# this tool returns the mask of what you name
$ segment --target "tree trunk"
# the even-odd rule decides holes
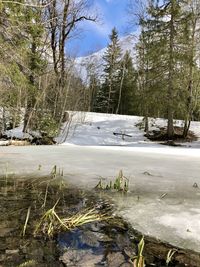
[[[110,111],[110,106],[111,98],[112,84],[111,78],[110,76],[109,87],[109,91],[108,98],[107,109],[107,113],[111,112]]]
[[[6,127],[7,129],[6,124],[6,111],[5,107],[2,107],[2,132],[6,131]]]
[[[186,115],[184,124],[183,137],[184,138],[186,138],[188,134],[190,126],[192,114],[192,94],[193,96],[192,87],[192,80],[190,80],[188,88],[188,94],[189,92],[187,107]],[[191,75],[193,75],[192,72],[193,72],[192,70]]]
[[[195,34],[196,30],[197,20],[195,17],[193,21],[192,36],[191,44],[190,57],[190,64],[189,75],[188,92],[188,96],[186,108],[187,108],[186,113],[184,128],[183,133],[183,138],[186,138],[188,134],[190,126],[192,114],[193,112],[193,108],[192,104],[193,100],[193,81],[194,63],[196,53],[195,50]]]
[[[169,71],[168,78],[168,96],[167,94],[168,100],[167,98],[168,104],[168,119],[167,132],[168,138],[172,138],[174,134],[173,119],[173,92],[174,88],[173,84],[173,80],[174,62],[173,64],[174,58],[174,31],[175,33],[174,24],[174,15],[175,9],[174,11],[175,0],[172,0],[171,3],[171,10],[170,29],[170,37],[169,56],[169,66],[168,73]]]
[[[31,122],[31,119],[34,111],[33,108],[35,105],[36,100],[35,97],[34,92],[29,93],[31,94],[27,94],[27,103],[24,118],[24,123],[23,132],[26,133],[28,129]],[[30,65],[31,73],[29,77],[30,84],[32,91],[35,85],[35,73],[34,73],[37,67],[36,59],[35,56],[37,47],[36,44],[35,40],[33,39],[32,45],[31,48],[31,60]]]
[[[64,117],[65,111],[66,113],[66,109],[68,94],[71,83],[71,76],[72,76],[70,72],[68,80],[68,84],[66,90],[64,98],[63,106],[62,107],[61,114],[59,122],[59,128],[60,128]]]
[[[121,102],[122,90],[124,80],[125,72],[125,62],[124,62],[122,71],[122,75],[120,85],[119,94],[117,107],[116,112],[117,115],[119,112],[119,110]]]
[[[145,131],[148,136],[149,131],[149,123],[148,112],[146,109],[144,120],[144,124],[145,128],[144,126],[144,133]]]

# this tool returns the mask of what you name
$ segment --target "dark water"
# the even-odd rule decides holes
[[[101,266],[115,267],[122,266],[133,266],[134,256],[138,255],[137,245],[142,236],[135,231],[125,222],[120,218],[114,215],[114,206],[106,200],[101,198],[97,192],[89,192],[70,187],[59,177],[51,176],[53,177],[24,179],[9,177],[2,177],[0,181],[0,212],[1,216],[0,223],[0,267],[25,266],[50,266],[80,266],[84,267]],[[55,224],[51,236],[48,236],[48,232],[50,221],[46,220],[41,221],[42,216],[56,204],[55,210],[59,218],[68,218],[74,215],[93,209],[98,216],[107,215],[103,220],[92,222],[73,228],[69,231]],[[145,260],[146,266],[166,266],[166,260],[167,254],[173,247],[148,237],[145,237],[145,245],[143,253]],[[200,266],[200,260],[199,255],[192,252],[177,250],[168,266],[180,267],[183,266]],[[34,232],[39,224],[38,231]],[[24,226],[27,219],[27,227]],[[25,233],[23,237],[23,230]]]

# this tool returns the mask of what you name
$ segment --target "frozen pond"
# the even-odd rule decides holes
[[[117,194],[111,195],[118,208],[119,214],[129,221],[135,228],[142,232],[179,246],[200,252],[199,244],[200,240],[200,211],[199,207],[200,189],[200,150],[196,149],[147,147],[124,148],[116,147],[90,147],[67,145],[69,146],[52,146],[6,147],[0,147],[0,164],[2,173],[8,172],[12,172],[16,174],[28,174],[41,175],[50,173],[51,169],[55,165],[63,170],[65,179],[71,184],[77,185],[86,189],[93,188],[98,182],[100,176],[110,179],[116,175],[121,170],[123,170],[124,175],[129,178],[130,184],[130,191],[125,198]]]

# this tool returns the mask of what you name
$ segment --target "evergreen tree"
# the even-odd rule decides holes
[[[199,58],[198,52],[198,46],[200,39],[199,31],[200,19],[200,5],[199,1],[192,1],[188,3],[185,3],[184,7],[186,11],[185,12],[185,19],[187,23],[187,27],[185,30],[185,41],[187,45],[187,48],[185,52],[187,56],[187,63],[182,76],[186,78],[184,88],[185,86],[185,92],[183,101],[184,119],[185,120],[184,127],[183,135],[184,139],[187,136],[190,126],[191,121],[197,105],[197,100],[199,92],[199,67],[197,63],[197,59]]]
[[[136,72],[134,69],[132,59],[129,52],[127,50],[121,61],[121,66],[118,79],[118,85],[120,89],[119,88],[118,95],[118,106],[116,112],[116,113],[123,114],[131,115],[133,114],[137,114],[137,93],[136,76]]]
[[[42,92],[39,85],[40,78],[45,71],[47,66],[46,65],[47,62],[42,54],[45,45],[44,40],[44,33],[45,29],[42,23],[42,10],[28,7],[26,11],[25,22],[27,25],[25,29],[27,34],[29,38],[29,44],[30,48],[28,51],[27,58],[30,71],[29,77],[29,87],[27,91],[26,98],[26,106],[24,120],[24,126],[23,131],[26,132],[30,129],[36,129],[39,127],[38,123],[42,118],[41,116],[40,99]],[[35,112],[38,110],[40,112]]]
[[[87,111],[91,112],[95,110],[97,98],[97,92],[99,92],[100,88],[100,82],[98,78],[98,76],[96,72],[96,69],[93,63],[92,63],[88,66],[87,70],[88,74],[88,85],[87,89],[88,98],[88,102],[87,107],[88,105]]]
[[[28,41],[25,32],[22,28],[24,21],[25,14],[22,6],[16,5],[9,3],[1,3],[0,8],[0,71],[0,105],[3,109],[3,113],[8,114],[2,117],[3,123],[2,131],[14,127],[19,123],[21,111],[21,107],[23,107],[25,102],[25,91],[29,84],[28,77],[28,70],[29,72],[27,61]]]
[[[148,11],[149,15],[148,19],[141,21],[144,31],[145,39],[148,35],[148,41],[145,45],[145,54],[148,64],[148,76],[147,80],[150,81],[150,90],[154,85],[154,88],[160,88],[160,103],[166,103],[162,110],[162,111],[168,119],[167,134],[170,139],[174,135],[173,120],[174,116],[180,113],[181,106],[179,104],[181,101],[181,82],[180,82],[182,70],[187,62],[187,56],[184,49],[187,45],[184,38],[186,26],[185,13],[182,7],[182,1],[174,0],[169,0],[164,2],[152,0]],[[152,89],[151,94],[155,95],[156,91]],[[153,82],[151,81],[153,77]]]
[[[121,49],[119,44],[118,35],[116,28],[113,28],[112,31],[111,35],[109,36],[110,40],[110,42],[105,53],[103,58],[105,63],[104,72],[103,77],[104,75],[104,80],[105,80],[102,86],[102,92],[101,90],[102,98],[102,105],[106,110],[107,113],[114,113],[116,110],[117,104],[117,100],[118,102],[117,96],[119,93],[118,77],[119,75],[120,69],[121,53]]]

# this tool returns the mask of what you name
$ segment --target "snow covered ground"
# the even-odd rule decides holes
[[[58,137],[55,138],[58,144],[69,145],[69,144],[85,146],[111,146],[134,147],[160,147],[159,142],[153,142],[147,139],[144,135],[144,131],[137,125],[142,123],[143,117],[135,116],[119,115],[99,113],[83,112],[69,112],[70,116],[70,123],[64,124]],[[200,148],[200,122],[192,122],[191,125],[190,130],[194,132],[199,139],[196,141],[185,143],[181,143],[181,146],[193,148]],[[32,136],[39,136],[38,132],[32,132],[31,135],[27,133],[25,135],[22,131],[23,127],[20,126],[12,130],[6,131],[5,134],[10,137],[21,139],[29,138],[32,139]],[[151,118],[149,121],[150,130],[155,130],[159,127],[163,127],[167,126],[167,121],[163,119],[157,118],[158,119]],[[183,126],[183,122],[179,120],[174,121],[174,126]],[[0,141],[0,145],[6,145],[8,141]]]
[[[157,142],[153,142],[144,137],[144,133],[143,129],[140,130],[136,125],[142,123],[142,117],[136,116],[116,115],[112,114],[94,113],[88,113],[78,112],[74,113],[72,117],[71,128],[66,139],[66,126],[63,126],[63,130],[60,135],[57,139],[58,143],[67,144],[81,145],[98,146],[116,146],[131,147],[142,146],[152,147],[159,146]],[[184,147],[189,147],[200,148],[200,122],[192,122],[190,130],[194,132],[197,137],[199,137],[199,140],[189,143],[183,143]],[[151,118],[149,123],[150,127],[150,130],[157,129],[159,125],[159,127],[163,127],[167,125],[167,121],[163,119],[155,119]],[[183,122],[178,120],[174,121],[174,126],[183,126]],[[114,133],[125,134],[123,141],[122,135],[114,135]]]
[[[123,116],[110,114],[94,113],[75,113],[71,125],[71,129],[68,136],[66,140],[62,139],[66,131],[62,132],[57,140],[60,144],[64,140],[63,144],[89,145],[94,146],[121,146],[134,145],[144,141],[147,139],[143,136],[143,132],[138,129],[135,125],[136,123],[141,122],[142,117],[132,116]],[[124,136],[124,141],[121,135],[115,135],[112,133],[124,134],[131,135],[129,136]]]

